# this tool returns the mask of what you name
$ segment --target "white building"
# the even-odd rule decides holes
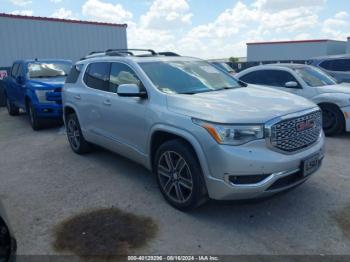
[[[102,23],[62,19],[26,16],[14,15],[0,13],[0,40],[1,46],[0,67],[11,67],[13,60],[38,58],[45,59],[57,58],[68,59],[75,61],[79,59],[92,51],[103,51],[112,48],[127,48],[126,24],[120,24]]]
[[[322,56],[333,55],[346,54],[347,48],[350,53],[350,39],[348,39],[348,42],[344,41],[340,41],[325,39],[321,39],[319,40],[310,40],[288,41],[269,42],[265,42],[247,43],[247,61],[250,62],[277,61],[300,60],[307,60],[312,58]]]

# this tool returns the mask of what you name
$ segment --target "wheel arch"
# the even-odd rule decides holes
[[[66,121],[66,119],[68,115],[73,113],[76,114],[77,117],[80,122],[80,117],[77,109],[74,105],[70,104],[64,104],[63,107],[63,119],[65,123]]]
[[[201,168],[204,176],[206,177],[209,171],[209,170],[203,150],[196,138],[188,132],[178,128],[171,126],[160,125],[152,129],[150,136],[148,149],[149,157],[149,166],[152,171],[153,169],[154,158],[157,150],[164,142],[176,139],[180,139],[190,146],[199,162]]]

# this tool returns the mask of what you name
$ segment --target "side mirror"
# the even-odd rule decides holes
[[[299,87],[298,83],[294,81],[290,81],[290,82],[285,83],[285,87],[290,88],[295,88]]]
[[[24,82],[24,78],[21,76],[17,76],[16,78],[16,82],[19,84],[23,84]]]
[[[147,95],[146,91],[142,91],[138,85],[134,84],[122,84],[118,86],[117,90],[117,94],[122,97],[134,97],[147,98]]]

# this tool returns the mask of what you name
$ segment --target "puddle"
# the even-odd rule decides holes
[[[129,213],[124,212],[116,208],[102,209],[84,213],[78,215],[68,219],[56,226],[55,231],[55,236],[54,249],[60,252],[69,252],[84,258],[92,256],[97,256],[101,258],[110,259],[116,256],[124,256],[131,254],[132,250],[145,246],[149,241],[155,237],[158,228],[154,221],[149,217],[139,216]]]
[[[346,237],[350,239],[350,206],[349,206],[339,211],[341,212],[337,212],[335,218],[337,222],[339,227],[342,231]]]

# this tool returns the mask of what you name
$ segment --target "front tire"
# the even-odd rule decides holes
[[[320,105],[321,109],[322,109],[323,119],[323,129],[325,133],[326,136],[333,136],[339,134],[343,132],[345,127],[345,120],[343,114],[339,108],[335,105],[330,104],[326,105]]]
[[[68,140],[73,151],[78,154],[84,154],[90,152],[92,147],[90,143],[87,142],[83,136],[77,116],[73,112],[73,114],[68,115],[66,119],[66,131]]]
[[[29,120],[33,130],[36,131],[41,129],[42,125],[42,121],[37,115],[35,109],[32,104],[31,102],[28,102],[27,108]]]
[[[153,170],[156,175],[158,184],[161,192],[169,204],[182,211],[187,211],[197,207],[205,203],[207,199],[207,192],[201,168],[193,150],[191,147],[181,140],[171,140],[161,145],[157,150],[153,166]]]
[[[14,105],[10,100],[6,94],[6,105],[9,115],[14,116],[19,115],[19,108]]]

